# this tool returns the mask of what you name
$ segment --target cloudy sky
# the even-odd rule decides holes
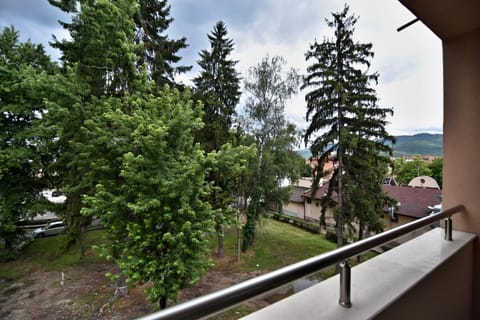
[[[238,60],[238,71],[244,73],[265,56],[282,55],[290,65],[304,74],[306,65],[304,55],[311,43],[333,36],[333,31],[326,26],[325,19],[331,17],[331,12],[342,10],[346,1],[337,0],[171,0],[171,15],[175,20],[167,32],[171,38],[186,37],[189,47],[180,52],[183,64],[195,66],[191,73],[181,76],[180,80],[187,84],[198,72],[197,61],[199,51],[209,47],[207,35],[219,19],[226,23],[230,36],[235,42],[234,59]],[[349,0],[350,11],[359,17],[354,37],[361,42],[372,42],[375,55],[370,70],[379,72],[381,78],[376,88],[381,107],[393,107],[394,113],[387,130],[394,135],[424,132],[438,133],[442,131],[443,115],[441,49],[441,41],[425,26],[419,22],[400,32],[395,31],[398,27],[416,18],[396,0]],[[20,31],[22,41],[29,39],[35,43],[42,43],[53,58],[58,58],[59,53],[48,46],[53,34],[61,39],[69,35],[59,27],[57,20],[68,20],[58,9],[49,5],[47,0],[0,0],[0,29],[12,24]],[[306,127],[304,93],[300,93],[290,101],[286,109],[288,119],[302,128]]]

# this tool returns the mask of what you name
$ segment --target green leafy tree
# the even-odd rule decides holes
[[[93,1],[72,1],[66,0],[58,2],[50,0],[52,4],[67,12],[74,13],[71,23],[61,22],[61,24],[70,34],[71,39],[58,40],[54,37],[53,47],[58,48],[62,53],[61,59],[65,66],[74,66],[81,76],[81,80],[88,86],[88,90],[83,97],[91,96],[120,95],[134,91],[131,80],[136,74],[134,60],[134,45],[132,41],[135,25],[133,18],[136,13],[135,0],[120,0],[113,2],[105,0]]]
[[[215,26],[208,38],[210,42],[211,51],[203,50],[199,53],[201,58],[198,62],[202,72],[193,80],[196,88],[196,95],[203,103],[203,119],[205,126],[197,133],[197,138],[206,152],[219,151],[227,143],[231,143],[232,137],[230,132],[235,112],[235,108],[239,101],[240,95],[240,78],[235,69],[236,61],[228,59],[234,48],[233,40],[227,38],[227,29],[224,23],[220,21]],[[214,188],[209,196],[209,201],[214,210],[215,229],[218,236],[218,256],[223,257],[223,232],[224,224],[229,224],[234,217],[232,205],[235,188],[233,182],[237,180],[236,176],[240,176],[240,172],[236,172],[235,163],[228,161],[222,164],[222,170],[212,170],[207,178],[213,183]],[[225,154],[225,150],[218,154]]]
[[[253,139],[257,146],[257,156],[251,167],[253,173],[249,181],[246,196],[250,201],[246,211],[247,219],[243,234],[243,243],[242,248],[245,252],[254,242],[257,222],[261,214],[270,206],[277,210],[281,208],[281,203],[289,199],[289,188],[281,185],[285,179],[292,181],[297,180],[303,168],[303,160],[293,149],[296,144],[298,135],[294,125],[287,122],[284,116],[284,108],[289,98],[297,92],[299,78],[296,71],[292,69],[286,72],[282,69],[286,63],[283,58],[276,56],[272,58],[264,57],[260,63],[250,68],[244,83],[245,89],[249,96],[246,103],[246,116],[244,120],[244,125],[247,132]]]
[[[441,188],[442,188],[443,182],[443,158],[435,158],[428,166],[431,172],[431,177],[435,179]]]
[[[88,206],[83,209],[83,214],[100,216],[111,240],[103,246],[103,255],[117,263],[129,283],[136,281],[153,283],[146,289],[151,302],[159,302],[161,309],[166,306],[168,299],[176,299],[178,291],[196,283],[209,266],[207,241],[204,233],[211,231],[212,215],[211,206],[203,199],[211,190],[205,178],[214,155],[207,159],[198,144],[194,144],[194,133],[202,127],[200,107],[193,107],[190,96],[166,87],[158,97],[138,94],[120,99],[112,98],[100,102],[105,109],[104,118],[87,124],[87,129],[92,136],[98,136],[99,149],[108,150],[114,157],[115,162],[109,163],[107,158],[100,158],[92,165],[95,172],[109,171],[119,173],[115,175],[109,174],[100,179],[93,196],[86,197]],[[134,105],[136,110],[129,110]]]
[[[373,56],[372,45],[359,43],[353,40],[354,27],[357,19],[348,13],[349,9],[347,5],[340,13],[332,13],[333,19],[326,24],[335,30],[335,39],[325,39],[322,43],[314,42],[304,57],[311,63],[307,68],[307,74],[301,89],[310,89],[305,98],[307,105],[306,119],[310,122],[305,134],[305,143],[309,144],[313,157],[318,158],[319,164],[316,169],[313,190],[317,188],[319,181],[323,174],[321,169],[326,161],[332,159],[335,164],[327,195],[323,198],[322,217],[328,205],[335,207],[337,246],[343,246],[343,232],[345,225],[351,225],[355,218],[365,221],[373,228],[379,223],[375,219],[365,218],[359,214],[366,208],[375,208],[375,213],[382,208],[378,200],[381,190],[373,186],[380,182],[381,178],[374,169],[378,162],[387,162],[388,158],[380,156],[379,153],[391,154],[391,149],[386,143],[395,139],[385,131],[386,117],[393,110],[378,107],[375,92],[370,83],[377,83],[378,73],[369,73],[370,60]],[[366,189],[365,185],[371,186],[362,198],[362,205],[355,195]],[[355,162],[363,164],[358,166]]]
[[[219,151],[214,151],[208,154],[208,160],[209,172],[207,179],[211,185],[211,191],[206,198],[213,210],[213,215],[214,227],[217,237],[217,254],[220,258],[224,256],[223,238],[224,238],[224,226],[240,222],[235,220],[238,209],[234,204],[239,190],[239,186],[250,173],[250,169],[249,164],[256,155],[256,146],[253,144],[249,146],[239,146],[233,147],[228,143],[223,145]]]
[[[393,173],[397,182],[402,185],[407,185],[413,178],[424,175],[427,176],[432,176],[432,172],[428,164],[424,161],[418,156],[410,161],[406,161],[405,159],[401,158],[395,160]]]
[[[0,34],[0,160],[0,239],[4,240],[7,257],[14,257],[14,243],[20,239],[24,232],[19,226],[20,221],[31,217],[45,208],[46,201],[41,194],[42,189],[47,188],[47,182],[42,174],[42,163],[47,156],[40,152],[37,135],[37,128],[42,111],[42,93],[35,90],[34,84],[38,81],[41,74],[51,74],[57,72],[57,67],[46,54],[41,45],[35,45],[29,41],[24,43],[19,43],[19,33],[12,27],[7,27]]]

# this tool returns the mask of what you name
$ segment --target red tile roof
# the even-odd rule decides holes
[[[441,197],[441,190],[430,188],[417,188],[406,186],[400,186],[382,185],[383,191],[393,198],[400,202],[400,206],[396,212],[396,214],[417,218],[425,217],[429,212],[428,206],[432,206],[440,204],[442,200]]]
[[[410,217],[419,218],[426,216],[429,212],[428,206],[433,206],[441,203],[441,190],[430,188],[417,188],[405,186],[382,185],[383,191],[391,197],[397,200],[400,204],[400,205],[396,214]],[[328,189],[328,183],[327,183],[317,189],[315,196],[316,199],[321,199],[326,193]],[[311,197],[311,190],[304,192],[304,197],[309,198]],[[334,192],[334,200],[336,195]]]
[[[328,190],[328,183],[324,183],[323,185],[318,187],[315,194],[315,199],[319,199],[323,198],[326,194]],[[311,198],[311,189],[310,189],[304,193],[304,197],[309,198]],[[334,193],[334,198],[336,194],[337,193]]]
[[[309,188],[297,186],[294,186],[291,191],[290,197],[289,201],[291,202],[300,203],[304,203],[304,195],[307,190],[311,190]]]

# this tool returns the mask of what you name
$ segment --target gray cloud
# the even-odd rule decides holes
[[[186,37],[189,47],[179,52],[181,64],[194,66],[193,71],[180,77],[186,83],[198,73],[197,61],[200,50],[209,48],[207,35],[219,19],[224,21],[235,44],[234,58],[239,60],[238,70],[244,72],[267,54],[284,56],[290,65],[297,67],[301,73],[305,72],[304,54],[315,39],[322,41],[325,36],[331,37],[334,33],[325,25],[325,18],[330,18],[330,12],[342,10],[344,2],[335,0],[170,0],[171,16],[175,19],[166,33],[172,39]],[[441,43],[426,27],[419,23],[398,34],[394,29],[412,19],[412,14],[397,1],[371,0],[354,1],[346,0],[350,4],[351,12],[360,17],[355,33],[356,39],[362,42],[373,42],[375,54],[371,70],[380,72],[380,81],[377,91],[381,104],[394,107],[395,115],[390,126],[394,131],[404,127],[413,132],[417,128],[440,128],[442,123],[441,110],[442,101],[441,64]],[[54,34],[61,39],[69,36],[58,24],[58,20],[68,21],[69,17],[49,4],[47,0],[0,0],[0,29],[13,24],[20,31],[21,39],[43,44],[54,59],[59,57],[59,52],[49,47],[48,43]],[[300,126],[305,110],[302,92],[287,108],[287,117]]]
[[[16,21],[20,22],[23,26],[29,23],[33,26],[40,27],[54,28],[58,26],[57,20],[66,16],[60,10],[50,5],[47,0],[2,0],[0,3],[0,23],[4,24],[6,22],[10,24]]]
[[[58,59],[60,53],[48,45],[51,40],[54,33],[59,39],[63,38],[68,35],[59,25],[58,20],[67,21],[70,17],[57,8],[50,5],[47,0],[0,0],[0,29],[13,25],[20,33],[20,38],[23,42],[29,39],[34,43],[41,44],[45,47],[47,53],[51,55],[54,59]]]

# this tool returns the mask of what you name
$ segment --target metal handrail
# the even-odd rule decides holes
[[[440,220],[448,217],[447,227],[451,228],[452,223],[450,217],[454,214],[465,210],[464,205],[458,205],[444,211],[428,216],[398,227],[314,257],[296,263],[221,290],[205,295],[138,319],[143,320],[186,319],[197,319],[216,314],[256,296],[300,278],[307,276],[331,265],[338,263],[404,235]],[[451,231],[447,228],[445,234],[447,240],[451,240]]]

